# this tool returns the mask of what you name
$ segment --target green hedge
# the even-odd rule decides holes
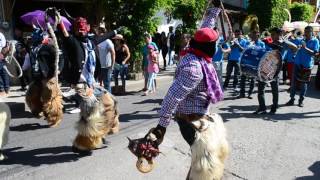
[[[308,22],[313,21],[314,13],[314,7],[312,5],[305,3],[298,3],[296,2],[290,5],[290,10],[292,18],[292,21],[304,21]]]
[[[249,2],[248,13],[250,14],[254,14],[258,17],[259,21],[259,25],[261,30],[264,29],[268,29],[274,27],[281,27],[286,19],[287,20],[288,20],[288,16],[286,13],[283,9],[286,8],[288,9],[289,5],[287,0],[264,0],[263,2],[260,0],[250,0]]]

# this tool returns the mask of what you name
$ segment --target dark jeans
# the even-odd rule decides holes
[[[10,84],[9,76],[7,72],[4,68],[5,63],[2,61],[4,60],[0,60],[0,92],[6,91],[4,92],[8,93],[9,92]]]
[[[190,146],[194,143],[195,139],[195,130],[193,126],[185,120],[179,119],[177,119],[177,122],[179,126],[180,131],[184,139]]]
[[[297,88],[296,86],[297,76],[301,69],[298,65],[295,65],[294,67],[292,79],[291,81],[290,94],[291,99],[293,99],[293,101],[296,93],[296,88]],[[301,86],[300,95],[299,101],[303,101],[306,94],[306,93],[308,86],[309,82],[300,82]]]
[[[224,88],[228,87],[229,82],[231,77],[231,74],[234,68],[234,75],[233,88],[236,88],[238,84],[238,77],[240,70],[240,66],[238,62],[236,61],[228,61],[228,63],[226,69],[226,78],[223,86]]]
[[[114,69],[114,74],[115,86],[117,87],[119,85],[118,83],[118,79],[119,73],[121,78],[122,84],[122,86],[125,87],[126,75],[127,70],[128,66],[129,65],[120,65],[120,69]]]
[[[111,84],[112,72],[112,68],[110,67],[108,68],[101,68],[101,78],[104,84],[104,88],[110,92],[111,94]]]
[[[288,72],[287,67],[288,66],[287,63],[288,65],[287,61],[284,61],[282,67],[282,73],[283,81],[286,81],[288,77],[288,73],[287,75]]]
[[[167,65],[166,56],[168,52],[168,48],[167,47],[163,47],[162,50],[161,50],[164,63],[164,67],[165,69]]]
[[[241,75],[240,86],[240,96],[243,96],[244,98],[245,94],[245,90],[246,84],[247,79],[250,80],[248,95],[250,96],[253,92],[254,87],[255,79],[254,77],[248,77],[244,75]]]
[[[258,96],[259,106],[259,110],[266,110],[265,99],[265,88],[267,84],[268,83],[264,82],[258,81]],[[279,90],[279,82],[278,78],[277,78],[270,82],[271,86],[271,89],[273,97],[273,102],[272,109],[274,109],[274,110],[278,108]]]

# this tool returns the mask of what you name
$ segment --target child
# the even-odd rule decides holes
[[[158,71],[159,73],[159,68],[158,64],[157,57],[158,56],[157,51],[153,45],[148,45],[148,53],[149,51],[148,58],[148,74],[147,89],[144,93],[144,95],[149,95],[147,94],[155,92],[155,79],[157,75]]]

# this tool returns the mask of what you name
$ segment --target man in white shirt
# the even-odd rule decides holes
[[[105,89],[109,91],[111,94],[111,82],[113,67],[115,63],[115,52],[114,45],[110,39],[108,39],[98,44],[98,46],[99,54],[101,67],[100,82],[101,87],[103,83]],[[106,33],[106,29],[101,27],[100,26],[99,31],[100,35],[102,35]]]
[[[1,31],[0,34],[0,96],[6,96],[9,92],[10,85],[9,82],[9,76],[7,72],[4,68],[5,62],[5,55],[9,52],[9,48],[5,45],[7,44],[5,37]]]

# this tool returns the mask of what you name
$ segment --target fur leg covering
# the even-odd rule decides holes
[[[1,149],[7,144],[8,140],[9,129],[9,125],[11,117],[11,113],[9,108],[5,103],[1,102],[0,103],[0,161],[5,159],[5,156],[1,153]]]
[[[194,142],[191,147],[192,160],[190,169],[189,180],[221,180],[223,175],[224,167],[224,161],[229,153],[229,147],[228,143],[226,139],[226,130],[222,120],[221,116],[217,114],[209,115],[214,120],[213,122],[206,120],[202,121],[209,124],[206,124],[207,128],[203,131],[196,131],[196,138]],[[195,121],[191,123],[196,127],[199,127],[199,121]]]
[[[42,112],[43,106],[43,105],[41,101],[41,95],[40,97],[42,86],[40,82],[32,82],[29,86],[29,87],[26,94],[26,102],[28,106],[31,111],[32,114],[37,117],[40,117]]]
[[[80,105],[81,112],[80,115],[81,116],[79,121],[77,124],[76,129],[78,130],[78,134],[73,144],[75,147],[81,150],[88,151],[101,147],[102,143],[102,139],[108,134],[115,133],[119,131],[119,118],[118,120],[119,115],[116,101],[113,96],[109,93],[104,93],[101,98],[97,101],[94,96],[91,98],[84,98]]]
[[[42,84],[41,98],[43,105],[43,112],[46,120],[47,120],[50,127],[54,127],[58,125],[61,122],[63,114],[62,95],[57,81],[55,77],[47,81],[43,79]]]

